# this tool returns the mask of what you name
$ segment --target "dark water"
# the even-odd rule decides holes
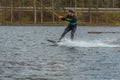
[[[2,27],[1,25],[0,30],[0,80],[119,80],[120,78],[120,33],[110,33],[92,34],[88,34],[89,31],[93,31],[112,32],[118,32],[120,31],[120,27],[79,27],[75,35],[75,39],[72,43],[69,39],[70,35],[70,33],[67,34],[65,39],[60,43],[56,46],[52,46],[52,43],[48,42],[47,43],[47,39],[57,40],[60,36],[64,29],[64,27],[34,27],[36,26],[28,27],[21,26],[17,27],[8,27],[6,26]]]

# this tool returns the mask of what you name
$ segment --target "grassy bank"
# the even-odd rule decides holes
[[[25,13],[21,14],[17,13],[14,13],[12,23],[11,20],[11,16],[10,14],[8,15],[3,16],[1,12],[0,13],[0,24],[3,25],[45,25],[49,26],[52,25],[50,26],[55,25],[67,25],[67,22],[59,21],[55,16],[55,20],[53,23],[52,19],[53,20],[51,15],[46,15],[43,17],[43,21],[41,24],[41,20],[40,13],[37,17],[37,21],[38,22],[34,23],[34,19],[33,15],[34,17],[33,13]],[[120,13],[92,13],[90,18],[90,15],[87,13],[79,13],[77,14],[78,20],[78,25],[83,26],[120,26]],[[66,15],[66,13],[62,13],[60,14]]]

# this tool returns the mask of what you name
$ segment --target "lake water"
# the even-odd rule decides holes
[[[68,33],[62,41],[62,42],[58,43],[58,46],[55,46],[51,43],[46,41],[49,39],[57,41],[62,33],[65,27],[49,26],[45,26],[41,27],[37,26],[16,26],[18,27],[1,26],[0,29],[0,80],[119,80],[120,78],[120,27],[83,27],[85,26],[78,27],[76,32],[74,41],[70,41],[70,33]],[[100,34],[94,33],[96,34],[88,33],[89,32],[104,32]]]

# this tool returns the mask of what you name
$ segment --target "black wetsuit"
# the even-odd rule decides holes
[[[71,40],[73,40],[75,31],[76,31],[77,23],[77,19],[75,15],[71,16],[68,15],[64,18],[61,19],[69,22],[69,23],[65,30],[61,36],[59,40],[60,42],[61,40],[65,35],[67,33],[70,31],[71,31]]]

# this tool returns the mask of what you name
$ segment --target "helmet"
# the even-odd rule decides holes
[[[76,12],[72,9],[70,9],[69,12],[74,13]]]

